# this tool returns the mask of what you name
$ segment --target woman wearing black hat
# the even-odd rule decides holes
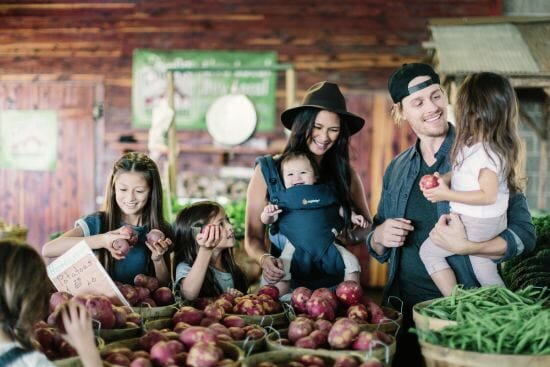
[[[372,223],[361,179],[349,164],[349,138],[363,127],[364,119],[347,111],[344,97],[336,84],[324,81],[316,84],[309,88],[301,105],[282,112],[281,119],[284,126],[292,131],[283,153],[294,152],[309,152],[314,156],[319,166],[320,182],[332,185],[344,210],[344,224],[349,225],[352,208]],[[269,200],[266,179],[258,164],[248,186],[246,216],[245,248],[249,256],[257,260],[262,268],[264,281],[273,284],[282,279],[284,275],[283,267],[281,261],[273,256],[266,249],[265,227],[260,218],[263,209]],[[327,288],[336,284],[321,284]],[[322,277],[322,274],[315,274],[315,278]]]

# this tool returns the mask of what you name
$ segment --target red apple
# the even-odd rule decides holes
[[[420,180],[420,185],[422,189],[422,190],[429,189],[433,188],[438,186],[438,179],[436,176],[427,174],[429,175],[424,175]]]

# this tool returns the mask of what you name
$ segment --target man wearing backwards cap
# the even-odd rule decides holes
[[[417,137],[416,143],[394,159],[387,168],[384,177],[382,195],[372,229],[367,239],[369,251],[379,262],[389,262],[389,274],[383,299],[388,301],[388,296],[395,296],[403,301],[404,324],[399,335],[393,366],[422,366],[423,362],[416,336],[407,331],[412,325],[412,306],[419,302],[442,296],[428,274],[419,256],[419,248],[428,235],[438,245],[458,255],[447,258],[460,283],[467,287],[479,287],[467,255],[488,257],[499,263],[534,248],[535,234],[525,196],[521,193],[511,194],[508,207],[508,228],[497,237],[481,245],[467,240],[463,226],[457,215],[449,214],[448,202],[431,203],[423,197],[419,187],[420,177],[437,172],[442,174],[450,171],[449,155],[455,134],[454,127],[447,122],[447,99],[441,88],[439,76],[428,64],[413,63],[404,65],[391,75],[388,86],[394,104],[392,114],[397,125],[406,120]]]

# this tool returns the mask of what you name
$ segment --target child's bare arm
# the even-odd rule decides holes
[[[62,316],[63,323],[67,334],[63,336],[76,350],[81,360],[84,367],[101,367],[103,364],[96,346],[93,332],[91,315],[87,312],[85,307],[75,302],[69,302],[68,308],[63,311]]]
[[[197,298],[202,288],[204,281],[213,253],[214,248],[219,244],[221,237],[221,227],[218,225],[208,225],[203,228],[202,232],[196,236],[196,240],[199,247],[196,257],[187,276],[183,279],[181,281],[179,285],[182,296],[188,300],[193,300]]]
[[[424,195],[430,202],[447,201],[451,201],[471,205],[489,205],[495,203],[498,193],[498,187],[499,185],[497,173],[489,169],[485,168],[480,171],[478,179],[480,189],[472,191],[459,191],[451,190],[447,184],[440,178],[438,181],[439,185],[431,189],[423,190]]]

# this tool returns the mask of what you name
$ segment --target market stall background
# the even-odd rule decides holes
[[[28,241],[39,248],[52,233],[72,227],[75,219],[96,209],[112,162],[123,152],[129,150],[147,151],[148,130],[131,127],[132,56],[135,49],[276,51],[280,63],[292,63],[296,72],[297,96],[298,101],[308,86],[320,80],[330,80],[341,84],[350,110],[366,118],[367,126],[351,140],[353,165],[362,176],[371,210],[376,211],[384,169],[392,158],[410,144],[413,135],[405,128],[396,129],[389,116],[390,102],[386,87],[387,76],[402,63],[427,60],[427,53],[421,44],[431,38],[427,24],[431,18],[489,17],[515,13],[513,2],[497,0],[404,1],[352,0],[335,2],[319,1],[186,1],[167,0],[163,1],[88,1],[84,2],[40,1],[4,1],[0,5],[0,110],[56,110],[59,129],[57,165],[50,171],[0,169],[0,218],[9,223],[19,223],[29,227]],[[278,123],[274,131],[254,133],[253,140],[268,142],[265,146],[243,145],[232,148],[216,146],[206,131],[178,131],[179,168],[182,183],[192,175],[214,176],[224,167],[252,167],[254,156],[280,151],[286,137],[282,127]],[[385,269],[373,261],[364,272],[362,282],[371,285],[384,285]],[[285,107],[284,80],[279,76],[277,87],[277,114]],[[546,192],[546,204],[550,199]]]

